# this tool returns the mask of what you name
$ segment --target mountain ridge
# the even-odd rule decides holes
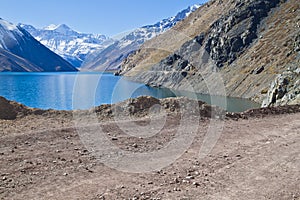
[[[76,31],[72,29],[66,24],[62,24],[56,25],[52,24],[48,26],[41,29],[35,27],[31,25],[23,24],[18,24],[23,28],[29,32],[36,39],[51,50],[59,55],[77,67],[80,67],[83,61],[85,60],[86,56],[94,52],[102,49],[109,45],[113,40],[104,35],[100,34],[82,33]]]
[[[0,61],[1,65],[0,67],[0,71],[78,71],[72,65],[40,43],[29,34],[26,30],[7,21],[0,19]]]
[[[138,28],[126,35],[122,38],[101,51],[96,53],[99,55],[94,55],[89,59],[84,62],[82,68],[85,70],[94,70],[99,71],[114,70],[118,70],[120,65],[123,60],[127,58],[127,56],[135,51],[146,41],[157,36],[158,35],[164,32],[172,27],[177,23],[182,20],[193,12],[201,6],[197,4],[196,5],[190,6],[188,8],[181,11],[174,16],[160,21],[152,25],[148,25]]]

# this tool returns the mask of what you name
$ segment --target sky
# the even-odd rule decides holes
[[[112,37],[117,35],[145,25],[153,24],[161,20],[175,15],[180,11],[191,5],[207,2],[207,0],[0,0],[0,17],[15,24],[22,23],[33,25],[38,28],[42,28],[52,24],[66,24],[73,29],[80,32],[104,34],[108,36]]]

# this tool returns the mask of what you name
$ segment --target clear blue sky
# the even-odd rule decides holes
[[[174,15],[178,12],[190,5],[207,2],[207,0],[0,0],[0,17],[13,23],[22,23],[34,25],[36,27],[41,28],[51,24],[66,24],[77,31],[89,33],[99,33],[111,36],[145,25],[152,24],[163,19]]]

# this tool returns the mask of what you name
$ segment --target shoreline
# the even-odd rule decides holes
[[[195,101],[184,98],[171,98],[159,100],[151,97],[141,97],[122,102],[118,104],[99,106],[92,110],[78,111],[62,111],[31,109],[17,103],[0,98],[0,160],[0,198],[7,199],[131,199],[178,199],[182,198],[195,199],[218,199],[222,198],[239,199],[241,195],[246,199],[260,199],[264,197],[271,199],[295,199],[300,198],[299,183],[299,152],[299,133],[300,105],[249,110],[242,113],[226,113],[216,107],[212,107],[202,102],[196,102],[199,107],[199,112],[194,112]],[[154,158],[145,160],[147,165],[153,165],[155,170],[143,173],[134,172],[133,168],[123,171],[118,168],[122,163],[112,167],[102,156],[102,151],[93,151],[94,146],[89,146],[86,139],[90,139],[99,148],[95,134],[101,134],[110,142],[112,147],[116,147],[125,152],[136,154],[155,152],[159,153],[169,143],[183,134],[192,142],[175,160],[158,169]],[[215,123],[222,125],[221,132],[210,152],[203,158],[199,158],[199,152],[211,127]],[[3,111],[15,112],[14,118],[8,119],[3,119]],[[158,115],[155,105],[160,105],[166,112]],[[130,159],[128,164],[136,167],[143,163],[136,163]],[[182,116],[186,109],[190,114],[186,121]],[[124,113],[124,116],[114,116],[113,112]],[[155,135],[147,136],[156,128]],[[145,136],[136,137],[133,133]],[[174,155],[170,152],[165,153],[169,156]],[[191,129],[194,134],[187,134]],[[188,144],[184,142],[177,147]],[[158,128],[162,122],[163,128]],[[6,107],[11,109],[2,109]]]
[[[89,112],[94,111],[101,116],[102,112],[111,113],[112,115],[112,110],[117,107],[121,107],[126,114],[131,115],[135,115],[135,112],[129,112],[126,110],[126,106],[143,107],[143,104],[146,104],[143,109],[138,109],[138,113],[139,112],[143,113],[143,115],[147,115],[148,109],[152,106],[157,104],[167,109],[168,109],[168,113],[177,112],[181,109],[177,102],[183,101],[192,102],[196,102],[199,107],[199,111],[215,110],[219,115],[223,115],[229,118],[242,118],[254,116],[255,117],[262,116],[270,114],[287,114],[300,112],[300,105],[291,105],[271,107],[259,108],[254,108],[241,112],[229,112],[217,106],[208,104],[204,102],[199,100],[195,100],[188,97],[172,97],[159,99],[149,96],[142,96],[135,98],[131,98],[121,102],[113,104],[104,104],[90,109],[82,110],[63,110],[47,109],[31,108],[17,102],[9,100],[5,98],[0,96],[0,103],[2,115],[0,115],[0,119],[12,118],[14,119],[28,115],[42,115],[60,113],[66,113],[71,114],[74,112]],[[206,117],[210,118],[213,117],[206,114],[202,117]],[[170,110],[170,107],[173,107],[173,110]]]

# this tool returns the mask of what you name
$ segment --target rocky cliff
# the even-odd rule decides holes
[[[127,76],[136,81],[143,82],[152,86],[167,87],[179,90],[191,90],[196,92],[239,97],[250,98],[258,102],[270,97],[274,87],[270,86],[279,74],[294,73],[300,68],[299,40],[300,36],[300,2],[295,0],[215,0],[207,3],[186,19],[164,34],[148,42],[138,51],[126,59],[122,66],[121,74]],[[291,74],[289,90],[284,93],[285,98],[300,98],[292,88],[299,82],[299,76]],[[283,100],[279,105],[284,104],[288,101]],[[270,105],[278,105],[271,101]],[[291,100],[290,103],[298,101]],[[289,95],[291,91],[294,95]]]

